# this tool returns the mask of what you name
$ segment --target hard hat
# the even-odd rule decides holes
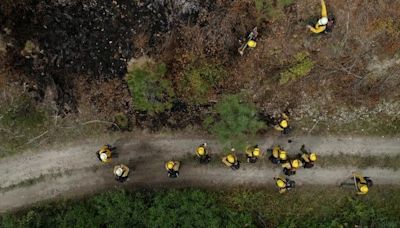
[[[280,188],[284,188],[286,186],[284,181],[283,181],[280,179],[279,178],[276,182],[277,186]]]
[[[200,155],[204,155],[205,154],[205,150],[204,147],[198,147],[197,149],[197,153]]]
[[[107,154],[105,153],[101,153],[100,155],[100,159],[103,161],[107,161]]]
[[[296,160],[293,160],[291,165],[292,165],[293,168],[298,168],[300,164],[299,160],[298,159],[294,159]]]
[[[282,151],[284,150],[280,151],[279,158],[282,160],[287,160],[287,155],[286,151]]]
[[[257,44],[254,40],[249,40],[247,43],[248,46],[252,48],[255,48]]]
[[[310,156],[309,160],[310,159],[312,161],[316,161],[317,159],[317,155],[315,153],[311,153]]]
[[[115,173],[117,176],[121,176],[123,172],[123,169],[119,167],[119,168],[116,169]]]
[[[228,162],[233,164],[235,161],[235,157],[231,154],[230,153],[227,157]]]
[[[175,165],[173,161],[169,161],[167,164],[167,168],[169,169],[173,169],[174,165]]]
[[[360,191],[363,193],[368,193],[369,190],[367,185],[364,185],[360,187]]]
[[[288,123],[287,120],[282,120],[280,123],[281,127],[286,128],[288,127]]]
[[[328,18],[326,17],[321,17],[323,18],[319,19],[318,24],[323,25],[329,24],[328,23]]]
[[[253,151],[253,155],[255,156],[259,156],[260,154],[260,149],[259,148],[255,148]]]

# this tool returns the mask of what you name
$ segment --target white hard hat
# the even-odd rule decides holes
[[[107,154],[103,153],[100,154],[100,158],[102,161],[106,161],[107,159]]]
[[[117,168],[117,171],[116,169],[115,173],[117,176],[121,176],[123,172],[123,169],[121,168]]]
[[[318,24],[322,25],[326,25],[328,22],[328,18],[326,17],[321,17],[323,18],[319,19]]]

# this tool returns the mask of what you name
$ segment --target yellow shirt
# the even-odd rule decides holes
[[[317,25],[316,23],[315,27],[310,27],[310,31],[312,31],[314,33],[320,33],[324,31],[325,31],[326,27],[326,25],[320,25],[317,21]],[[326,17],[328,16],[325,2],[323,1],[325,0],[321,0],[321,17]]]

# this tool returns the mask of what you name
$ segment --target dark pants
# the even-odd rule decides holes
[[[200,163],[202,164],[206,164],[210,162],[210,158],[211,159],[209,155],[203,155],[205,156],[201,156],[199,159]]]
[[[276,158],[271,155],[269,158],[269,161],[270,159],[272,163],[275,164],[280,164],[280,159]]]
[[[250,163],[256,163],[257,159],[258,161],[257,157],[247,157],[247,161]]]
[[[168,173],[168,177],[173,178],[177,178],[179,175],[179,171],[169,170]]]
[[[118,176],[116,178],[117,181],[122,183],[124,182],[128,179],[127,175],[126,177],[122,177]]]
[[[232,170],[236,170],[240,168],[240,163],[238,160],[237,163],[232,165],[231,168]]]
[[[296,173],[296,171],[285,168],[283,170],[284,174],[288,176],[295,175]]]

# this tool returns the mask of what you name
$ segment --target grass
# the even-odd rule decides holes
[[[349,135],[379,136],[395,136],[400,135],[400,117],[396,116],[392,117],[384,115],[376,116],[365,119],[347,122],[346,123],[334,120],[320,121],[316,124],[315,122],[310,119],[306,118],[292,123],[295,129],[306,129],[307,132],[315,125],[311,133],[315,135],[326,134]]]
[[[293,81],[295,81],[309,74],[313,68],[314,64],[310,57],[309,53],[307,52],[298,52],[294,57],[294,64],[289,67],[289,68],[282,72],[280,74],[279,84],[283,85]]]
[[[132,98],[134,103],[135,109],[146,112],[150,114],[159,113],[171,108],[172,106],[173,97],[175,96],[173,87],[170,81],[165,78],[165,75],[167,71],[165,64],[158,64],[147,62],[147,63],[134,67],[126,76],[126,80],[130,90]]]
[[[0,219],[0,227],[7,227],[326,227],[398,227],[400,223],[400,190],[398,186],[373,186],[367,196],[356,196],[353,188],[332,188],[321,186],[299,186],[286,194],[280,195],[271,185],[271,188],[256,189],[236,188],[223,191],[210,191],[194,189],[168,190],[145,190],[129,192],[119,191],[113,191],[94,196],[84,200],[56,202],[20,212],[14,215],[3,215]]]
[[[208,98],[211,92],[216,89],[221,80],[222,80],[226,77],[226,73],[224,69],[217,65],[209,64],[205,64],[195,65],[193,64],[188,67],[184,73],[184,79],[180,85],[180,90],[184,93],[182,94],[187,94],[186,100],[195,105],[208,103]]]
[[[46,130],[48,118],[48,114],[45,109],[38,107],[31,98],[24,96],[19,96],[14,99],[4,99],[0,108],[0,140],[3,142],[0,146],[0,157],[10,154],[13,154],[19,150],[29,147],[28,143],[31,139],[40,135]]]

